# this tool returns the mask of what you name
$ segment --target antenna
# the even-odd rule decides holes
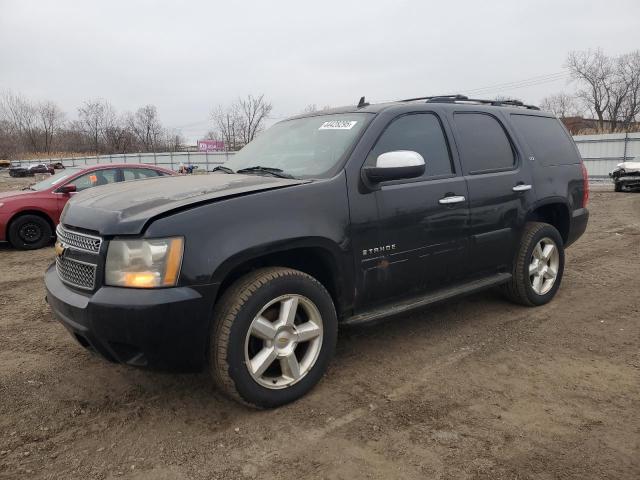
[[[362,96],[359,101],[357,107],[358,108],[362,108],[370,105],[369,104],[369,103],[365,101],[365,96]]]

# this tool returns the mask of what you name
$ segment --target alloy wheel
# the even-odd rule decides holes
[[[533,250],[530,261],[528,273],[532,288],[535,293],[539,295],[544,295],[550,291],[556,280],[560,263],[560,257],[558,249],[554,241],[550,237],[545,237],[538,242]]]
[[[245,341],[245,364],[252,378],[261,385],[270,389],[279,389],[286,388],[300,381],[314,367],[322,346],[323,326],[322,318],[318,309],[312,301],[301,295],[287,294],[274,299],[264,306],[251,322]]]

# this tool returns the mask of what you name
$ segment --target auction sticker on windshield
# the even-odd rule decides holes
[[[357,123],[357,121],[355,121],[333,120],[335,121],[328,121],[323,123],[319,128],[319,130],[349,130],[353,128]]]

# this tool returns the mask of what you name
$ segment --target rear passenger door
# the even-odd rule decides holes
[[[151,169],[145,168],[122,168],[122,177],[123,181],[127,181],[146,178],[154,178],[159,176],[157,171]]]
[[[470,221],[470,247],[469,268],[472,275],[477,276],[506,271],[511,264],[529,205],[534,195],[530,168],[519,153],[512,136],[501,118],[488,112],[458,111],[453,114],[453,120],[456,142],[469,195]]]

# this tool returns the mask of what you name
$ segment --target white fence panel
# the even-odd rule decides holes
[[[574,136],[575,142],[584,160],[590,178],[597,179],[607,178],[609,173],[615,168],[618,163],[636,158],[640,158],[640,133],[623,133],[619,134],[585,135]]]
[[[596,180],[608,178],[608,174],[613,170],[618,163],[636,158],[640,161],[640,133],[621,134],[581,135],[573,137],[584,160],[590,178]],[[210,171],[216,166],[225,163],[235,152],[163,152],[156,153],[117,154],[71,158],[57,158],[34,160],[20,160],[16,162],[24,165],[34,163],[60,161],[66,166],[87,165],[102,163],[143,163],[152,164],[175,170],[181,165],[196,165],[200,171]]]

